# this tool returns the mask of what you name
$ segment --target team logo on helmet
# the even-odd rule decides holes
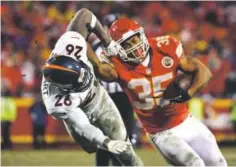
[[[172,67],[174,63],[172,58],[171,58],[167,56],[166,56],[164,57],[163,57],[161,62],[162,62],[163,67],[168,68]]]

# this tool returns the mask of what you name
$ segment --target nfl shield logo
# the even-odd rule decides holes
[[[151,69],[149,68],[147,68],[146,71],[147,74],[150,74],[151,73]]]

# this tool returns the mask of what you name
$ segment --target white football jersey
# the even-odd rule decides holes
[[[59,38],[54,48],[51,53],[50,58],[58,56],[67,56],[72,58],[76,60],[81,60],[86,63],[88,61],[87,54],[87,45],[85,40],[83,36],[76,32],[72,31],[67,31]]]
[[[127,136],[126,130],[119,112],[114,103],[105,90],[96,79],[94,73],[92,65],[88,60],[86,53],[87,49],[86,43],[83,37],[79,34],[75,32],[67,32],[60,37],[60,38],[57,42],[51,54],[50,58],[60,56],[66,56],[71,57],[76,60],[81,60],[88,66],[91,71],[93,77],[89,86],[86,90],[79,92],[67,92],[64,90],[57,84],[49,82],[43,77],[41,88],[42,96],[48,113],[55,119],[62,119],[68,132],[83,149],[90,153],[95,152],[98,145],[103,145],[105,139],[108,137],[114,140],[126,140]],[[136,157],[135,156],[134,151],[129,149],[126,157],[122,156],[128,164],[126,165],[134,165]],[[130,156],[130,161],[127,161],[127,156]]]
[[[102,95],[101,90],[101,86],[97,80],[96,80],[92,64],[89,61],[86,54],[87,50],[87,45],[85,40],[78,32],[68,31],[63,34],[59,39],[56,44],[49,58],[60,56],[67,56],[72,58],[76,60],[80,60],[84,62],[90,69],[93,76],[92,81],[89,87],[85,91],[72,93],[64,92],[59,86],[46,81],[43,76],[41,88],[42,94],[43,99],[48,112],[48,114],[57,113],[60,118],[66,118],[67,113],[79,107],[85,107],[96,105],[97,101],[101,98]],[[91,114],[88,112],[94,112],[90,110],[91,111],[83,111],[87,114]],[[55,117],[55,114],[52,115]]]

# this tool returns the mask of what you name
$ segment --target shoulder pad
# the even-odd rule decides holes
[[[162,53],[172,57],[175,58],[175,57],[179,59],[183,54],[183,50],[181,42],[172,36],[161,36],[156,38],[156,42],[157,50]]]
[[[51,51],[50,59],[51,57],[62,56],[67,56],[77,60],[87,61],[88,59],[86,54],[87,52],[87,45],[85,40],[83,36],[76,32],[72,31],[67,31],[59,38],[52,52]]]

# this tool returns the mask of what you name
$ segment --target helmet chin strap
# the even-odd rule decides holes
[[[146,57],[141,63],[142,65],[146,67],[147,67],[150,61],[150,55],[148,51]]]

